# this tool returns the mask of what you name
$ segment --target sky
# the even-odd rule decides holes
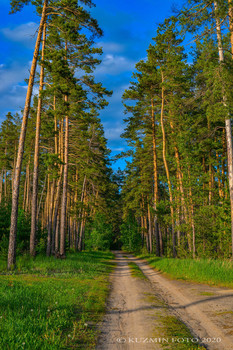
[[[119,136],[123,133],[125,126],[123,120],[125,116],[121,98],[124,91],[128,87],[137,62],[146,57],[146,51],[156,33],[157,25],[172,14],[172,6],[181,6],[182,0],[94,0],[96,7],[91,9],[92,16],[96,18],[104,34],[98,41],[97,45],[103,47],[102,63],[97,68],[95,72],[96,80],[102,82],[105,87],[113,91],[112,97],[108,99],[109,105],[101,112],[100,116],[105,132],[105,136],[108,140],[108,147],[111,151],[111,157],[126,150],[126,141]],[[10,7],[10,0],[0,0],[0,118],[1,122],[8,112],[20,112],[24,105],[27,87],[25,81],[29,76],[29,72],[35,41],[35,34],[39,24],[39,20],[31,6],[25,6],[23,10],[17,14],[9,15]],[[120,160],[113,164],[113,169],[124,168],[125,160]]]

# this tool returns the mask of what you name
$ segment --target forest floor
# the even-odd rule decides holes
[[[172,280],[151,268],[146,261],[137,258],[125,253],[115,252],[117,266],[111,276],[111,290],[108,302],[106,315],[101,326],[101,333],[97,347],[98,350],[130,349],[167,349],[190,350],[194,349],[229,350],[233,348],[233,290],[201,284]]]

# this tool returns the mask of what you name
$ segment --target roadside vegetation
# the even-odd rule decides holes
[[[206,348],[201,345],[198,344],[197,338],[193,336],[188,328],[178,319],[174,316],[168,315],[160,318],[162,322],[164,327],[164,331],[166,335],[165,338],[167,337],[169,339],[173,339],[173,341],[172,345],[170,344],[162,343],[163,348],[168,349],[174,349],[175,347],[180,350],[203,350]]]
[[[97,324],[101,319],[105,311],[105,303],[108,292],[108,276],[113,266],[111,262],[113,254],[105,252],[84,252],[80,253],[70,253],[65,260],[39,256],[34,259],[25,256],[19,258],[16,271],[9,274],[1,263],[0,288],[0,348],[13,350],[20,349],[48,350],[57,349],[94,349],[98,333]]]
[[[168,275],[172,278],[189,281],[219,286],[233,288],[233,262],[229,260],[200,259],[196,260],[190,259],[159,258],[154,255],[142,254],[139,257],[146,260],[152,267]]]

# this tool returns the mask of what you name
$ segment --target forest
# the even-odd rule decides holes
[[[11,0],[11,14],[21,11],[28,4],[33,5],[40,20],[29,78],[24,109],[21,114],[9,112],[0,125],[0,251],[9,271],[16,266],[16,258],[27,253],[34,257],[39,254],[65,259],[67,252],[80,252],[86,250],[100,250],[121,249],[128,251],[153,253],[159,257],[188,258],[213,258],[228,259],[232,257],[233,217],[233,163],[231,119],[233,108],[233,7],[231,0],[188,0],[181,9],[174,9],[174,14],[158,25],[147,51],[141,55],[146,57],[137,63],[130,82],[122,97],[125,111],[125,129],[121,137],[127,141],[127,150],[113,158],[107,144],[101,119],[101,112],[107,105],[112,92],[95,80],[95,70],[101,62],[102,49],[95,43],[104,34],[89,10],[94,6],[91,0],[34,0]],[[126,169],[113,170],[112,165],[116,159],[126,159]]]

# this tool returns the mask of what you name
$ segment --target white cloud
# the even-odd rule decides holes
[[[124,50],[124,45],[114,42],[100,42],[96,45],[99,47],[102,47],[104,53],[110,52],[114,53],[112,52],[118,53]]]
[[[111,103],[116,102],[117,102],[121,103],[122,97],[123,94],[126,89],[128,89],[130,84],[124,84],[120,86],[113,91],[113,94],[110,101]]]
[[[108,126],[106,126],[110,123],[102,123],[104,124],[105,136],[108,140],[108,141],[119,140],[121,139],[120,136],[123,132],[124,131],[124,127],[123,125],[115,126],[114,128],[114,125]]]
[[[125,150],[125,149],[126,148],[122,147],[115,148],[113,146],[112,151],[113,152],[121,152]]]
[[[29,72],[31,64],[31,60],[25,65],[17,63],[14,63],[10,65],[0,65],[0,91],[1,95],[0,104],[1,117],[3,117],[4,113],[9,110],[14,112],[20,110],[24,107],[27,90],[27,85],[24,79],[29,79]],[[33,90],[33,96],[38,93],[38,86],[36,85]]]
[[[131,71],[133,70],[136,63],[135,61],[123,56],[111,54],[106,54],[104,57],[102,62],[95,71],[95,74],[102,75],[100,74],[117,75],[121,73]]]
[[[0,92],[4,92],[8,91],[14,87],[12,86],[15,86],[24,81],[24,79],[29,77],[30,62],[29,61],[27,65],[21,65],[17,63],[13,63],[12,65],[8,66],[2,65],[1,69],[0,70]]]
[[[0,30],[0,31],[7,39],[12,41],[21,43],[28,47],[32,47],[32,45],[34,45],[35,40],[35,36],[38,26],[39,25],[34,22],[29,22],[13,28],[4,28]]]
[[[25,102],[26,91],[26,87],[24,86],[15,86],[8,90],[3,94],[2,93],[2,97],[0,100],[1,117],[5,116],[3,114],[7,111],[11,111],[15,112],[20,110],[24,108],[23,107]]]

